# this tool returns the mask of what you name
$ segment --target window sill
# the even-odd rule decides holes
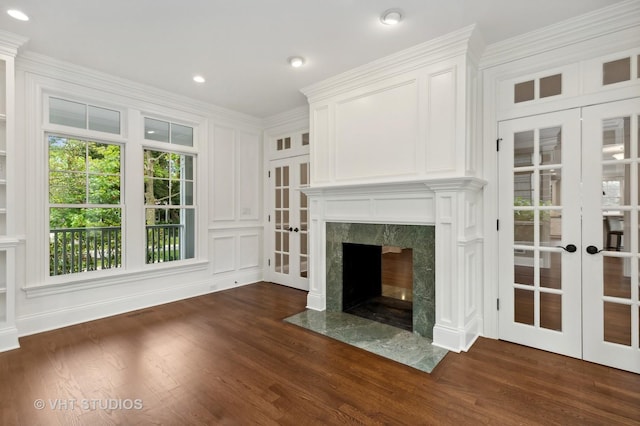
[[[205,260],[182,261],[180,265],[148,265],[136,271],[120,271],[107,274],[109,275],[89,276],[83,273],[81,274],[69,274],[67,279],[63,282],[51,282],[40,285],[27,286],[22,288],[28,298],[53,295],[109,286],[112,285],[123,284],[142,279],[150,279],[182,274],[206,270],[209,266],[209,262]]]

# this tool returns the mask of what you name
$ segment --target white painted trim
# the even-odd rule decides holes
[[[125,284],[138,281],[141,279],[150,279],[170,276],[205,270],[209,267],[209,261],[186,261],[180,265],[158,264],[148,265],[151,267],[136,271],[114,274],[107,277],[100,277],[100,279],[82,274],[81,278],[74,277],[73,275],[65,275],[66,281],[59,283],[55,283],[33,286],[27,286],[22,288],[28,298],[45,296],[73,292],[107,286]]]
[[[637,27],[640,20],[640,3],[636,0],[628,0],[623,2],[559,22],[555,24],[514,37],[507,40],[489,45],[485,51],[480,62],[480,68],[487,68],[554,50],[591,39],[599,37],[628,28]]]
[[[2,30],[0,30],[0,53],[6,54],[15,57],[17,53],[19,48],[26,43],[29,39],[25,37]]]
[[[0,352],[6,351],[14,349],[18,349],[20,347],[18,339],[18,331],[16,327],[8,327],[0,330]]]
[[[280,133],[285,133],[289,131],[294,127],[297,129],[301,122],[307,125],[303,127],[309,128],[309,105],[305,105],[300,107],[287,111],[265,118],[263,122],[264,132],[272,135]]]
[[[202,295],[210,292],[210,280],[174,286],[166,289],[151,291],[109,299],[63,309],[54,310],[18,317],[16,321],[20,336],[25,336],[85,322],[138,310],[187,298]]]
[[[470,47],[477,51],[472,55],[477,58],[484,45],[481,41],[476,40],[479,36],[474,24],[461,29],[387,56],[312,85],[305,87],[301,91],[308,97],[310,105],[356,88],[362,87],[406,73],[416,70],[420,68],[467,54]]]
[[[173,109],[179,106],[193,114],[202,115],[206,113],[212,115],[214,119],[227,120],[233,123],[250,126],[262,130],[263,120],[258,118],[190,98],[153,87],[123,79],[98,71],[73,64],[33,52],[28,51],[19,54],[15,66],[20,70],[75,84],[80,80],[89,87],[151,104],[161,105]]]

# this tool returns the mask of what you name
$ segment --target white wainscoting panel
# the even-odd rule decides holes
[[[238,131],[237,133],[238,189],[237,193],[238,201],[238,218],[241,220],[259,220],[261,209],[261,190],[263,183],[261,171],[262,158],[261,139],[259,134]]]
[[[314,108],[311,117],[311,130],[310,134],[311,142],[311,155],[313,159],[313,163],[314,167],[311,168],[312,182],[317,183],[328,182],[331,178],[332,139],[330,137],[330,132],[329,107],[325,105]]]
[[[261,238],[261,234],[256,232],[257,233],[250,233],[240,234],[238,237],[238,269],[256,268],[260,266],[261,250],[262,245]]]
[[[418,96],[416,80],[411,80],[398,85],[389,87],[336,103],[335,133],[335,181],[341,181],[384,176],[399,176],[416,175],[416,154],[418,139]]]
[[[212,253],[212,268],[214,274],[234,271],[236,261],[235,257],[236,250],[235,237],[232,235],[227,235],[223,236],[212,236],[212,248],[209,253]]]
[[[430,75],[428,79],[428,100],[429,108],[427,125],[426,164],[427,173],[456,170],[456,74],[454,68],[445,71]]]
[[[209,198],[211,201],[211,221],[230,221],[235,219],[235,167],[236,161],[235,157],[236,131],[232,128],[224,127],[215,125],[214,130],[214,134],[212,154],[212,170],[211,175],[214,182],[210,182],[210,191]]]

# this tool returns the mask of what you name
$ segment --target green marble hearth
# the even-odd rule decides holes
[[[350,243],[411,248],[413,252],[413,332],[432,340],[435,321],[435,226],[379,224],[342,223],[326,223],[326,312],[342,312],[343,248],[343,243]]]
[[[385,324],[341,312],[333,312],[308,310],[285,319],[284,321],[318,333],[417,369],[425,372],[430,373],[449,351],[432,345],[431,339]]]

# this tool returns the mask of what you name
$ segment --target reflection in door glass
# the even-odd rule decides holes
[[[534,325],[534,292],[527,290],[516,288],[514,290],[514,322],[530,325]]]
[[[560,164],[562,161],[561,155],[562,141],[562,136],[561,127],[540,129],[539,138],[540,164],[545,165]]]
[[[631,158],[630,141],[630,117],[620,117],[603,120],[602,151],[602,157],[603,161],[614,160],[621,160]]]
[[[605,301],[603,306],[604,312],[604,341],[623,345],[627,346],[631,346],[631,306],[627,305],[609,302]]]
[[[630,257],[619,257],[603,256],[603,284],[605,296],[616,297],[627,299],[631,299],[631,270],[633,267],[637,268],[637,260]]]
[[[560,289],[562,288],[561,282],[562,264],[562,253],[558,252],[540,252],[540,286],[545,288]]]
[[[514,213],[514,244],[532,246],[534,243],[535,232],[534,225],[534,216],[536,212],[532,210],[516,210]]]
[[[534,130],[529,131],[514,133],[514,167],[524,167],[533,165],[534,141]]]
[[[562,297],[560,294],[556,294],[541,292],[540,295],[540,327],[558,331],[562,331]]]
[[[561,169],[550,169],[548,170],[542,170],[539,172],[540,178],[540,206],[557,206],[561,205]]]
[[[534,171],[527,171],[525,172],[518,172],[514,173],[514,206],[518,207],[523,206],[533,206],[533,193],[534,189],[533,185],[534,183],[533,179]]]
[[[534,256],[534,252],[529,250],[522,250],[514,249],[514,282],[518,284],[534,286],[534,269],[533,264]]]

